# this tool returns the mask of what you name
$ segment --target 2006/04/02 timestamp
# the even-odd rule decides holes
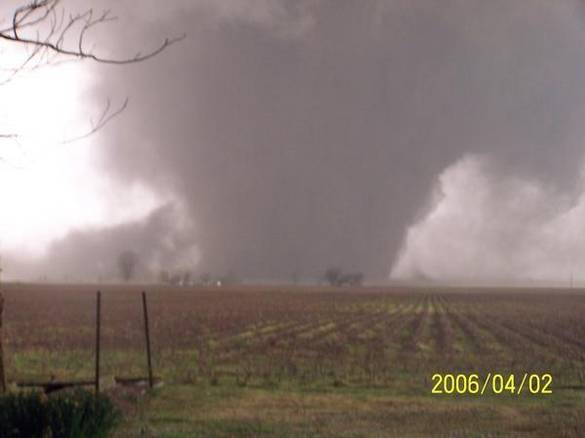
[[[510,394],[519,395],[523,393],[528,394],[552,394],[552,389],[551,387],[553,378],[550,373],[538,374],[533,374],[525,373],[521,375],[509,374],[488,373],[485,377],[481,377],[477,374],[445,374],[435,373],[432,377],[433,385],[431,394],[470,394],[474,395],[493,394]]]

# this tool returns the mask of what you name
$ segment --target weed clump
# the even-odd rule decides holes
[[[79,390],[63,392],[48,396],[39,392],[24,392],[8,394],[0,397],[0,438],[18,438],[22,437],[41,438],[47,437],[58,438],[104,438],[109,436],[119,422],[121,415],[119,411],[108,397],[104,395],[95,395],[85,390]]]

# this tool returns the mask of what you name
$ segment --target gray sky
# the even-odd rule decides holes
[[[91,278],[98,263],[108,276],[118,252],[129,246],[141,252],[144,268],[190,266],[197,272],[225,273],[230,270],[247,279],[289,279],[294,271],[313,277],[332,265],[365,273],[370,281],[379,282],[393,277],[478,280],[501,279],[563,279],[578,264],[585,264],[585,239],[581,230],[585,212],[582,181],[585,102],[585,10],[581,1],[522,0],[364,1],[204,0],[168,2],[147,1],[138,11],[134,2],[111,2],[121,21],[94,35],[97,43],[112,54],[147,47],[166,37],[186,33],[186,39],[149,62],[121,68],[91,65],[84,99],[98,108],[106,97],[131,98],[128,110],[96,136],[93,169],[116,190],[135,185],[149,192],[151,208],[130,220],[73,227],[47,246],[46,255],[70,275]],[[46,259],[36,259],[36,270],[46,269]]]

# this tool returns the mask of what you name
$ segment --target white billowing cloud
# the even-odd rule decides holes
[[[573,271],[576,279],[580,279],[579,268],[585,265],[585,184],[581,185],[578,195],[571,197],[561,194],[537,181],[495,173],[495,168],[485,156],[470,155],[462,158],[443,171],[438,178],[429,210],[422,218],[408,229],[401,252],[391,270],[390,278],[412,278],[421,277],[439,280],[490,281],[526,280],[549,281],[568,281]]]
[[[0,133],[18,135],[15,139],[0,139],[0,253],[11,252],[40,257],[46,252],[50,244],[75,229],[100,226],[111,226],[144,217],[165,202],[143,183],[121,184],[110,179],[97,165],[99,153],[94,136],[65,145],[64,141],[89,132],[91,123],[104,109],[84,100],[94,78],[88,69],[79,63],[68,63],[22,72],[0,88],[0,101],[4,104],[0,108]],[[17,66],[25,51],[3,46],[4,51],[2,61]]]
[[[125,251],[134,251],[137,256],[137,264],[134,278],[141,281],[148,280],[156,280],[162,269],[184,272],[193,270],[199,262],[200,254],[195,239],[195,226],[179,201],[172,201],[155,209],[145,216],[136,220],[112,225],[82,228],[71,231],[62,238],[52,242],[48,248],[45,256],[32,260],[10,251],[3,253],[6,278],[13,279],[19,278],[36,279],[41,278],[45,281],[113,281],[120,279],[118,256]]]

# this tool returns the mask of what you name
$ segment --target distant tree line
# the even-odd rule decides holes
[[[343,286],[359,286],[363,284],[364,274],[360,272],[350,273],[345,273],[339,268],[335,267],[331,267],[325,271],[324,278],[329,285],[338,287]]]
[[[166,269],[162,269],[159,274],[159,282],[162,284],[172,286],[192,286],[196,285],[209,286],[223,286],[237,284],[239,281],[235,274],[232,272],[219,276],[213,276],[209,273],[205,272],[201,274],[197,277],[193,276],[192,272],[188,270],[182,270],[170,271]]]
[[[196,278],[191,271],[185,268],[172,270],[166,269],[160,269],[158,279],[161,284],[172,286],[192,286],[196,285],[209,286],[222,286],[231,285],[239,283],[237,276],[231,271],[223,275],[215,276],[207,272],[202,273]],[[337,287],[348,286],[362,286],[364,279],[364,274],[361,272],[344,272],[340,267],[330,267],[324,273],[323,278],[329,285]],[[119,254],[118,261],[118,266],[121,278],[127,282],[134,278],[139,259],[138,254],[130,249]],[[298,274],[295,272],[293,276],[293,283],[298,283]]]

